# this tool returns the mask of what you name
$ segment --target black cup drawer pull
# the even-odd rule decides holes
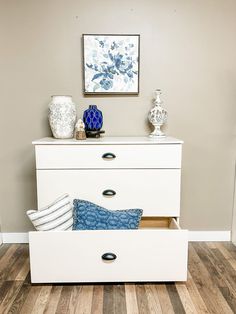
[[[102,158],[108,160],[112,160],[116,158],[116,155],[112,153],[108,152],[109,153],[104,153],[102,156]]]
[[[108,189],[106,190],[104,190],[102,194],[104,195],[102,196],[107,196],[111,197],[116,195],[116,192],[114,190]]]
[[[105,253],[102,255],[102,259],[106,261],[111,261],[116,259],[118,257],[113,253]]]

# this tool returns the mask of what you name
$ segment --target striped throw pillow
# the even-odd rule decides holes
[[[27,214],[37,231],[59,231],[72,230],[73,220],[73,214],[72,205],[68,194],[65,194],[57,199],[52,203],[46,207],[38,210],[27,210]]]

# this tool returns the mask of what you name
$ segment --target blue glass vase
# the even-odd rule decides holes
[[[90,105],[88,109],[84,111],[83,118],[84,123],[85,125],[85,129],[88,131],[98,131],[102,128],[103,122],[103,117],[102,112],[98,109],[96,105]]]

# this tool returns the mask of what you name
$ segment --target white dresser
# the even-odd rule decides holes
[[[52,282],[101,282],[146,281],[183,281],[187,279],[187,257],[188,239],[187,230],[181,230],[178,224],[178,218],[180,214],[180,193],[182,141],[172,138],[166,138],[157,140],[146,137],[106,137],[99,139],[89,139],[85,141],[67,140],[58,140],[51,138],[46,138],[34,141],[36,158],[38,209],[45,206],[62,194],[67,193],[73,198],[85,199],[110,209],[143,208],[143,217],[139,230],[106,230],[42,232],[34,231],[29,233],[30,251],[31,281],[35,283]],[[106,253],[113,253],[117,258],[109,262],[101,258]]]

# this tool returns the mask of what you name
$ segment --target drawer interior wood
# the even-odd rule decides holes
[[[139,229],[153,228],[164,229],[180,229],[180,228],[177,222],[174,218],[170,217],[142,217],[139,225]]]

